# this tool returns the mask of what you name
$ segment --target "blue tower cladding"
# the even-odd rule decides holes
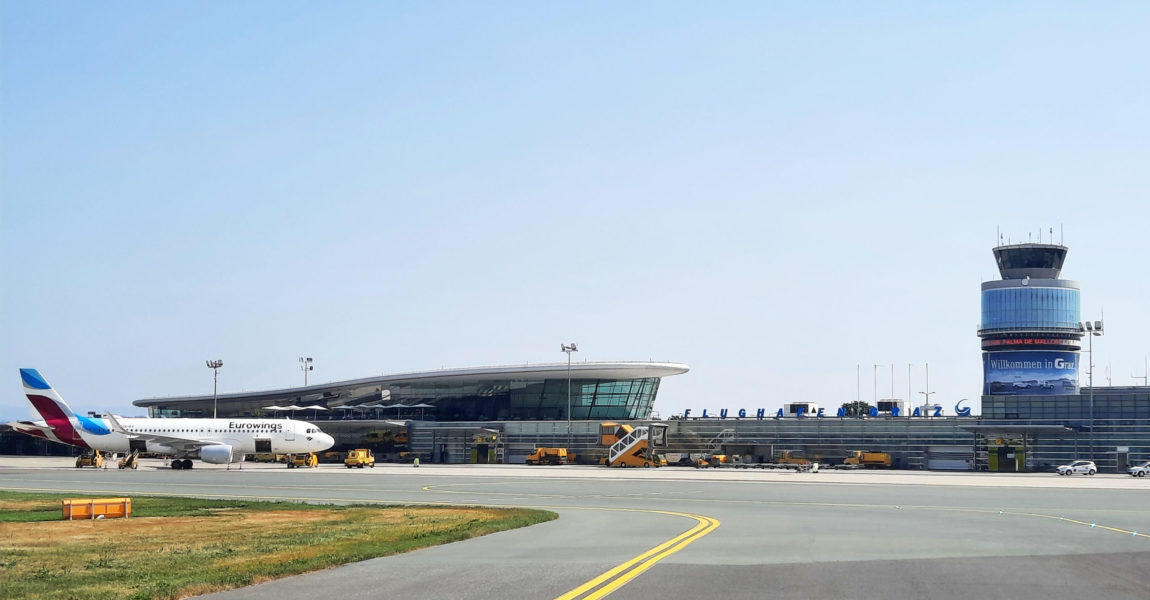
[[[1050,395],[1077,394],[1079,390],[1079,358],[1083,333],[1080,327],[1080,290],[1077,282],[1058,278],[1069,248],[1060,245],[1028,243],[1000,246],[993,249],[1002,280],[982,283],[981,322],[978,332],[982,342],[984,383],[983,395]]]

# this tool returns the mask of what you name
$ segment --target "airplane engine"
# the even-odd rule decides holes
[[[200,457],[204,462],[214,464],[227,464],[233,461],[233,449],[231,445],[221,444],[205,446],[200,449]]]

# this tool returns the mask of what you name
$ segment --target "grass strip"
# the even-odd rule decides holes
[[[460,540],[556,519],[554,512],[514,508],[360,505],[344,506],[292,503],[133,496],[131,518],[78,521],[61,521],[61,499],[88,497],[70,494],[31,494],[0,491],[0,599],[57,600],[120,600],[175,599],[254,584],[263,581]]]

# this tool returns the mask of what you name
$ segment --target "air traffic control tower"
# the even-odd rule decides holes
[[[1058,278],[1069,248],[1056,244],[1026,243],[1000,246],[993,249],[1002,280],[983,282],[981,294],[981,323],[978,331],[983,351],[984,396],[1010,396],[1074,395],[1079,393],[1079,356],[1083,334],[1080,325],[1080,290],[1077,282]]]

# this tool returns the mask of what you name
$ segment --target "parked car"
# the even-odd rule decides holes
[[[1091,461],[1078,460],[1066,465],[1062,465],[1057,468],[1059,475],[1071,475],[1076,474],[1095,475],[1097,471],[1095,463]]]
[[[1139,477],[1143,477],[1150,473],[1150,461],[1145,461],[1145,462],[1129,467],[1127,471],[1132,476]]]

